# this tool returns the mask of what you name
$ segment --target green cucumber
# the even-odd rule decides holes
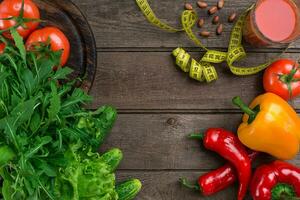
[[[116,170],[123,158],[123,154],[121,150],[116,148],[115,148],[108,151],[102,155],[101,154],[100,160],[104,162],[109,166],[110,170],[110,172],[114,172]]]
[[[104,106],[102,107],[93,113],[97,119],[97,120],[94,121],[94,125],[97,131],[96,132],[97,137],[99,140],[99,145],[101,145],[104,141],[111,130],[115,122],[117,117],[117,113],[116,109],[110,106]]]
[[[130,200],[134,199],[139,192],[141,190],[142,186],[141,182],[137,179],[132,179],[127,181],[126,181],[117,185],[116,188],[116,192],[118,193],[119,199],[117,200]]]
[[[77,119],[77,123],[76,128],[77,128],[87,133],[88,137],[92,139],[89,140],[97,141],[92,145],[95,150],[101,146],[112,128],[116,120],[117,114],[117,112],[115,108],[108,106],[103,106],[97,110],[88,114]]]

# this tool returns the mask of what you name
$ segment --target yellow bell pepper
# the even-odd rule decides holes
[[[294,109],[284,100],[280,97],[272,93],[266,93],[255,98],[249,107],[243,103],[240,97],[236,97],[233,99],[233,103],[241,108],[245,113],[243,117],[242,122],[238,129],[238,136],[241,142],[250,149],[267,153],[279,159],[286,160],[294,158],[299,151],[300,135],[300,120]]]

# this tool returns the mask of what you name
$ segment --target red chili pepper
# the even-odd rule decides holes
[[[215,170],[209,172],[199,177],[197,185],[193,185],[188,182],[185,178],[180,179],[181,183],[185,186],[192,189],[195,189],[201,192],[203,196],[209,196],[214,194],[228,187],[234,183],[236,181],[237,177],[235,169],[230,163],[228,163],[223,166]],[[251,151],[248,155],[251,161],[251,162],[258,156],[259,152],[253,151]]]
[[[230,162],[230,163],[234,168],[238,175],[239,185],[238,200],[242,200],[245,197],[251,176],[251,161],[247,153],[246,149],[239,140],[236,135],[229,131],[223,129],[217,128],[211,128],[206,131],[205,134],[195,135],[196,134],[191,135],[191,138],[203,139],[203,143],[206,149],[216,152]],[[233,173],[231,169],[226,173],[230,172],[230,176],[223,178],[230,183],[233,182],[231,175]],[[222,183],[221,186],[216,187],[216,190],[223,189]],[[221,170],[228,170],[228,168],[224,168]],[[217,174],[222,171],[217,170]]]
[[[199,177],[198,182],[199,185],[204,196],[208,196],[216,193],[223,190],[224,189],[231,185],[235,182],[237,178],[237,174],[235,168],[229,163],[228,163],[223,166],[213,171],[207,173],[202,176]],[[250,157],[251,162],[256,158],[259,153],[257,152],[252,151],[249,155],[248,153],[249,159]]]
[[[295,197],[297,196],[300,197],[300,169],[295,166],[285,162],[281,161],[275,161],[267,165],[263,165],[258,168],[257,169],[254,175],[250,185],[250,190],[253,200],[261,200],[282,199],[300,199]]]

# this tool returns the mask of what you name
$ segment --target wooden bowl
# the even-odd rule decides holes
[[[78,8],[75,4],[68,0],[34,0],[34,1],[40,10],[42,20],[45,20],[45,22],[41,23],[41,26],[53,26],[57,27],[63,31],[69,39],[71,46],[71,50],[70,57],[67,64],[70,68],[74,69],[74,73],[70,77],[71,79],[76,78],[81,78],[80,87],[87,91],[89,91],[93,84],[94,78],[96,71],[97,61],[97,57],[95,41],[92,31],[85,17]]]

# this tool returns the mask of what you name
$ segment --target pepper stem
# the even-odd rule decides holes
[[[251,115],[255,115],[256,113],[245,104],[239,96],[237,96],[232,99],[233,104],[237,106],[244,112],[250,116]]]
[[[200,189],[199,185],[198,184],[194,184],[194,185],[189,182],[186,178],[180,178],[179,181],[183,186],[190,189],[199,191]]]
[[[193,133],[195,134],[190,134],[189,137],[190,139],[194,139],[203,140],[204,136],[204,134],[203,133],[197,134]]]
[[[279,183],[273,188],[271,192],[272,194],[272,199],[285,200],[299,200],[300,198],[298,197],[296,197],[296,193],[294,187],[290,185],[282,183]]]
[[[253,122],[257,115],[260,109],[259,106],[253,109],[249,108],[242,100],[239,96],[237,96],[232,99],[232,103],[237,106],[245,113],[250,116],[248,121],[249,124]]]

